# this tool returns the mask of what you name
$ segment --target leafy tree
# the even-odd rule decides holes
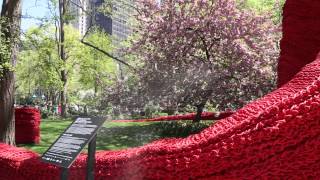
[[[59,96],[59,93],[63,87],[63,81],[61,81],[61,69],[64,69],[68,75],[67,81],[69,82],[67,88],[68,92],[68,102],[86,106],[90,103],[94,103],[99,96],[98,95],[102,86],[111,83],[111,78],[115,73],[116,67],[113,61],[102,53],[96,50],[84,45],[79,41],[80,37],[79,32],[70,26],[65,27],[66,36],[65,37],[65,51],[68,55],[68,60],[65,64],[61,61],[58,53],[55,35],[55,28],[49,24],[38,28],[32,28],[28,30],[23,37],[22,50],[20,54],[20,61],[17,66],[18,82],[18,93],[23,95],[24,94],[34,92],[41,92],[47,97],[46,101],[52,101],[55,105]],[[110,37],[97,29],[88,34],[87,41],[98,45],[105,50],[111,51],[112,49]],[[89,90],[94,90],[95,98],[85,103],[81,102],[80,94]]]
[[[138,14],[137,18],[139,38],[134,42],[130,52],[136,55],[143,62],[139,69],[139,75],[140,85],[136,85],[139,92],[145,96],[145,103],[152,101],[165,109],[180,109],[191,105],[197,107],[198,117],[194,120],[198,121],[205,105],[210,102],[220,109],[241,107],[245,103],[266,93],[274,87],[275,75],[274,70],[278,53],[276,45],[279,38],[279,34],[276,27],[266,15],[253,12],[243,8],[243,4],[239,4],[234,0],[200,1],[195,0],[189,1],[181,1],[177,0],[165,1],[160,5],[155,1],[142,0],[138,6]],[[122,103],[127,100],[125,98],[121,98]],[[132,101],[127,101],[128,107]]]
[[[18,46],[17,39],[19,36],[20,25],[21,15],[21,0],[3,0],[1,12],[0,17],[0,141],[9,144],[15,144],[15,138],[14,129],[15,125],[14,120],[14,103],[15,83],[15,79],[14,68],[16,63],[16,59],[18,51]]]
[[[89,33],[86,37],[86,42],[96,47],[99,47],[100,50],[95,49],[85,45],[82,51],[85,51],[86,56],[82,58],[82,59],[79,65],[79,82],[82,88],[82,94],[84,91],[88,92],[88,90],[93,90],[93,95],[89,94],[80,99],[81,104],[82,104],[86,107],[90,106],[95,109],[97,108],[101,109],[98,102],[102,97],[101,93],[104,87],[107,87],[114,83],[118,75],[117,70],[118,68],[116,63],[112,57],[106,56],[104,52],[112,52],[113,49],[111,37],[103,31],[98,28],[92,28]]]
[[[112,77],[116,76],[115,70],[117,69],[116,65],[113,60],[113,59],[105,55],[101,52],[89,47],[85,46],[85,48],[81,51],[85,50],[86,56],[81,58],[85,59],[80,62],[80,81],[86,89],[90,89],[90,88],[94,87],[95,94],[97,94],[102,85],[107,85],[111,83]],[[93,44],[106,51],[111,52],[113,48],[111,42],[112,42],[108,34],[97,28],[93,28],[90,32],[86,39],[89,43]]]
[[[20,60],[17,66],[17,87],[18,94],[23,95],[27,92],[29,97],[35,91],[40,91],[47,97],[46,101],[51,101],[55,104],[58,103],[56,97],[62,86],[60,75],[60,71],[62,64],[59,60],[55,38],[54,34],[54,30],[51,26],[47,25],[40,28],[32,28],[27,31],[24,36],[22,40],[22,47],[20,55]]]
[[[67,2],[69,1],[65,0],[59,0],[59,41],[58,45],[59,49],[59,55],[61,60],[64,65],[66,65],[67,61],[67,55],[65,51],[65,25],[67,22]],[[63,86],[60,92],[61,113],[62,118],[63,117],[66,117],[67,109],[67,89],[68,77],[67,70],[64,68],[62,68],[60,74],[61,72],[61,80],[63,84]]]

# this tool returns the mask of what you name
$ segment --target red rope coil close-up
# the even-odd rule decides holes
[[[41,116],[40,111],[34,108],[26,107],[22,107],[24,108],[16,108],[15,111],[15,130],[16,134],[15,135],[16,143],[19,144],[38,144],[40,141],[40,128]]]

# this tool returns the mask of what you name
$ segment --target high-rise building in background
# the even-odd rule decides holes
[[[91,10],[91,7],[90,0],[71,0],[73,1],[68,1],[70,2],[69,6],[71,15],[75,17],[74,18],[71,22],[71,23],[74,27],[74,28],[78,29],[80,34],[83,35],[85,34],[90,25],[91,21],[92,18],[88,15]]]
[[[90,2],[91,10],[92,12],[90,25],[94,25],[99,27],[109,34],[111,35],[113,34],[112,31],[113,22],[111,17],[105,15],[101,12],[99,12],[99,8],[101,8],[104,2],[103,1],[105,0],[89,0]]]
[[[98,10],[103,6],[104,0],[73,0],[70,5],[71,12],[76,17],[72,23],[74,27],[78,29],[81,35],[84,35],[90,26],[94,25],[99,27],[109,34],[113,36],[113,43],[116,47],[120,47],[120,42],[127,39],[127,38],[132,32],[132,27],[129,22],[130,17],[134,14],[133,5],[134,7],[134,0],[123,0],[113,1],[112,6],[112,16],[107,16]]]
[[[113,5],[112,25],[112,33],[116,39],[116,43],[118,43],[122,41],[127,39],[129,35],[131,35],[133,30],[133,26],[129,23],[130,19],[134,14],[134,10],[133,8],[134,4],[134,0],[122,0],[120,1],[116,1]],[[119,43],[114,45],[119,46]]]

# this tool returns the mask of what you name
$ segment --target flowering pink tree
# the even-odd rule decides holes
[[[278,55],[277,43],[280,36],[275,26],[267,16],[260,16],[241,7],[241,3],[236,3],[236,0],[168,0],[160,4],[156,1],[150,0],[140,0],[137,9],[138,13],[137,17],[139,38],[134,42],[130,52],[134,53],[142,62],[140,69],[140,87],[146,100],[155,102],[164,108],[178,109],[190,105],[197,107],[198,115],[196,119],[198,120],[203,109],[208,102],[215,104],[220,111],[226,108],[237,108],[249,101],[263,95],[274,87],[275,73],[274,69]]]

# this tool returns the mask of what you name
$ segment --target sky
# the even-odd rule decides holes
[[[33,17],[38,18],[42,18],[46,16],[49,12],[47,5],[48,0],[22,0],[22,12],[23,16]],[[33,18],[22,18],[21,23],[21,28],[24,32],[25,31],[29,28],[38,24],[39,24],[39,21]],[[2,0],[0,0],[0,8],[2,5]]]

